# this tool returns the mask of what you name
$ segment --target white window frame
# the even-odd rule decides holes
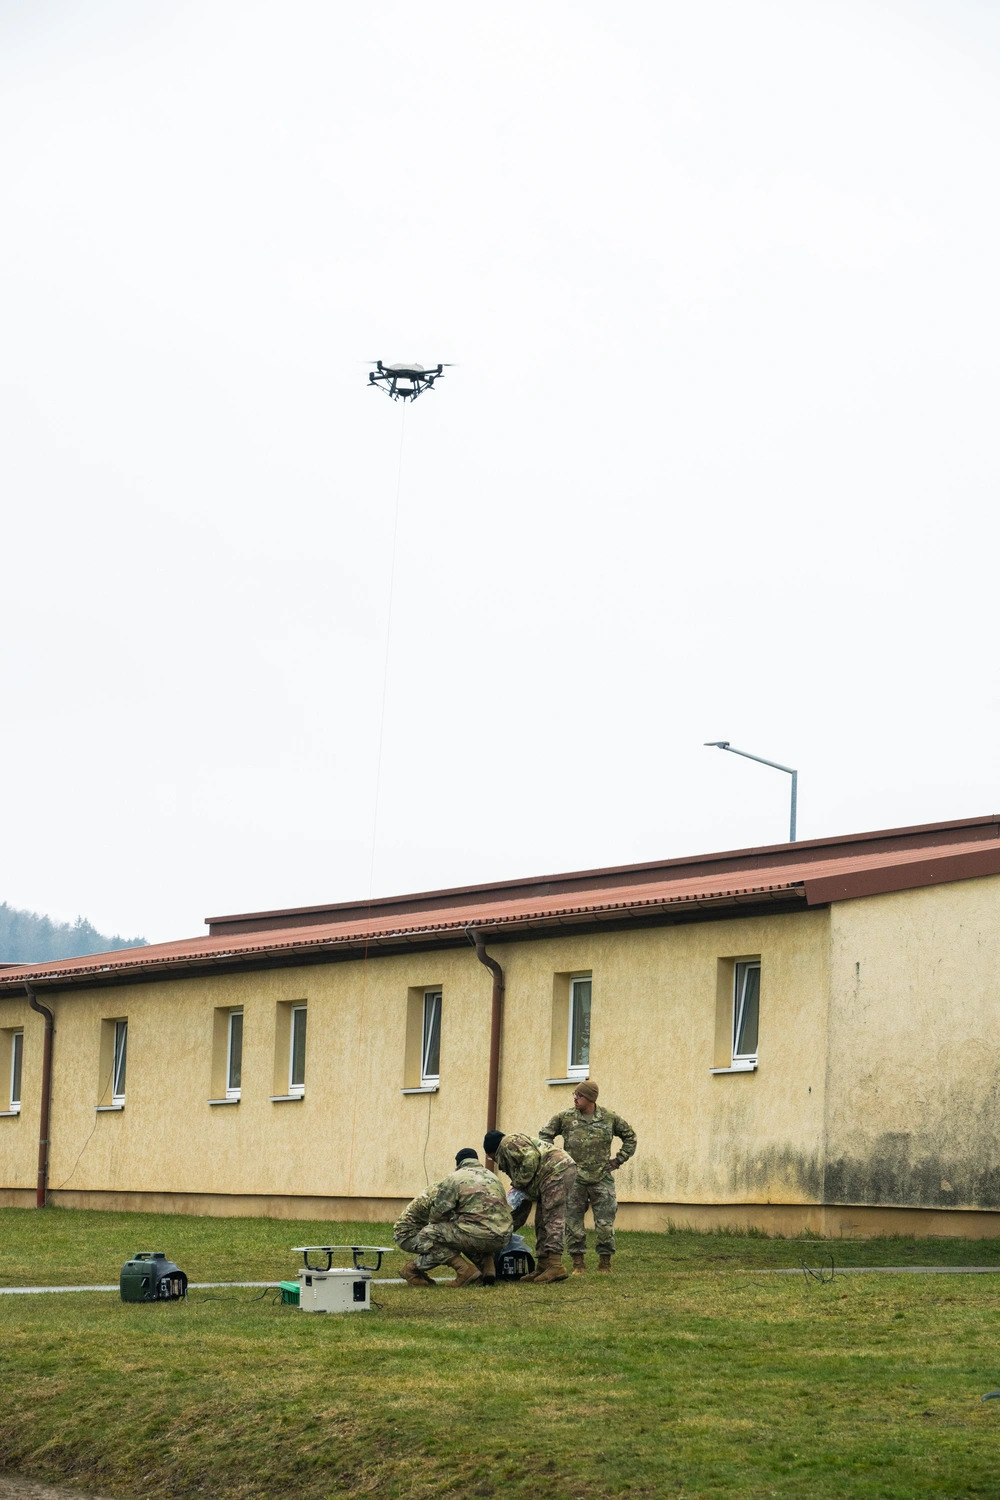
[[[441,1029],[443,1010],[443,991],[439,986],[424,991],[422,1014],[421,1049],[421,1088],[430,1088],[440,1085],[440,1057]],[[438,1071],[434,1073],[428,1072],[429,1051],[428,1010],[436,1004],[437,1011],[438,1043]]]
[[[288,1097],[291,1098],[303,1096],[305,1091],[305,1046],[303,1046],[302,1068],[303,1076],[301,1083],[293,1083],[292,1079],[294,1067],[297,1020],[298,1015],[307,1016],[308,1008],[306,1004],[292,1006],[290,1015],[289,1038]]]
[[[227,1027],[226,1077],[226,1086],[225,1095],[226,1099],[237,1101],[241,1098],[241,1084],[233,1086],[231,1082],[232,1076],[232,1063],[234,1018],[238,1017],[240,1022],[240,1077],[242,1073],[243,1026],[243,1010],[238,1008],[229,1011]]]
[[[732,1057],[734,1067],[756,1067],[758,1061],[760,1014],[760,981],[761,961],[757,959],[737,960],[734,966]],[[753,1052],[742,1053],[737,1050],[738,1042],[743,1021],[746,1002],[746,986],[747,976],[752,971],[756,971],[758,976],[758,1045]]]
[[[127,1065],[128,1019],[116,1019],[115,1024],[112,1081],[112,1104],[123,1105],[125,1101],[125,1089],[127,1085]]]
[[[573,1062],[573,1047],[574,1025],[577,1001],[577,985],[588,984],[590,989],[591,1023],[592,1019],[593,980],[592,973],[571,976],[570,983],[567,1044],[567,1066],[566,1075],[568,1079],[583,1080],[589,1078],[590,1068],[589,1052],[591,1047],[588,1036],[588,1061],[584,1064],[578,1064]]]
[[[20,1113],[21,1107],[21,1089],[23,1085],[23,1029],[11,1031],[11,1070],[9,1084],[9,1113],[14,1114]],[[15,1098],[15,1085],[17,1090]]]

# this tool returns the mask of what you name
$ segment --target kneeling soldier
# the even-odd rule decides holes
[[[567,1248],[573,1260],[573,1275],[583,1274],[586,1243],[584,1221],[588,1204],[593,1208],[600,1271],[610,1272],[615,1246],[614,1226],[617,1207],[616,1189],[612,1173],[630,1159],[636,1150],[637,1138],[631,1126],[613,1111],[596,1105],[599,1089],[596,1083],[586,1081],[579,1084],[574,1093],[574,1107],[556,1114],[538,1134],[542,1141],[551,1142],[561,1134],[565,1150],[577,1165],[576,1179],[567,1204]],[[617,1136],[622,1143],[616,1155],[611,1157],[612,1140]]]
[[[451,1286],[460,1287],[471,1283],[492,1284],[495,1279],[493,1256],[505,1246],[512,1231],[512,1216],[498,1177],[481,1165],[475,1152],[469,1149],[458,1154],[456,1170],[412,1201],[394,1228],[394,1237],[401,1248],[415,1252],[415,1258],[403,1267],[401,1273],[410,1286],[431,1287],[438,1285],[427,1274],[434,1266],[446,1264],[454,1268],[457,1276]]]
[[[497,1168],[507,1174],[513,1187],[527,1196],[515,1211],[513,1221],[515,1229],[525,1224],[534,1203],[537,1269],[534,1274],[521,1280],[542,1283],[566,1279],[567,1273],[563,1265],[562,1254],[565,1236],[567,1202],[573,1188],[577,1168],[571,1157],[548,1141],[518,1133],[505,1135],[498,1131],[490,1131],[484,1139],[485,1153],[494,1157]]]

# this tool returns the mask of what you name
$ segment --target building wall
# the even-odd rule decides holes
[[[601,1101],[623,1113],[639,1134],[638,1154],[617,1176],[619,1197],[626,1202],[722,1204],[819,1201],[826,1010],[827,912],[772,917],[533,942],[494,950],[505,967],[508,981],[500,1118],[503,1129],[537,1128],[554,1110],[571,1106],[571,1086],[547,1087],[538,1060],[549,1056],[552,978],[558,972],[593,971],[591,1074],[601,1086]],[[759,1072],[714,1076],[718,960],[760,954],[763,959]]]
[[[91,1195],[168,1194],[177,1205],[258,1203],[262,1211],[308,1199],[342,1215],[391,1209],[452,1168],[455,1149],[483,1140],[489,1038],[490,977],[470,949],[246,974],[188,978],[42,997],[56,1012],[49,1186],[59,1201],[84,1203]],[[535,1132],[555,1110],[571,1104],[571,1086],[550,1087],[555,976],[589,970],[593,975],[591,1075],[601,1083],[601,1099],[623,1113],[639,1131],[639,1152],[618,1178],[621,1199],[638,1205],[820,1203],[829,914],[820,912],[489,946],[506,970],[507,992],[500,1088],[500,1126]],[[759,954],[762,958],[761,1065],[756,1074],[714,1076],[718,961]],[[0,1120],[0,1185],[10,1202],[26,1200],[35,1180],[42,1021],[21,1002],[2,1000],[0,1026],[25,1026],[22,1117]],[[403,1096],[408,995],[436,984],[444,989],[439,1093]],[[273,1103],[277,1007],[296,1000],[308,1003],[306,1094],[301,1102]],[[238,1105],[210,1106],[220,1081],[211,1074],[217,1010],[244,1007],[242,1098]],[[122,1016],[129,1022],[126,1104],[122,1113],[94,1113],[108,1080],[101,1077],[102,1025]]]
[[[1000,1071],[1000,875],[842,903],[831,908],[831,992],[824,1197],[828,1203],[988,1209],[1000,1209],[1000,1148],[997,1143]]]

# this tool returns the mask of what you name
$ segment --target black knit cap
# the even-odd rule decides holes
[[[499,1130],[493,1130],[486,1133],[483,1143],[484,1150],[489,1157],[493,1158],[504,1136],[504,1132]]]
[[[465,1161],[472,1159],[478,1161],[478,1153],[472,1148],[464,1148],[455,1155],[456,1169]]]

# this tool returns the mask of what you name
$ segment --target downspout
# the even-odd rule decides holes
[[[31,1008],[45,1017],[42,1066],[42,1078],[36,1204],[37,1208],[44,1208],[47,1203],[52,1057],[54,1014],[45,1006],[38,1003],[32,986],[25,981],[25,988]]]
[[[488,955],[481,935],[470,926],[465,932],[474,945],[478,960],[490,970],[493,978],[491,1015],[486,1132],[496,1129],[498,1102],[499,1067],[504,989],[504,973],[499,963]],[[492,1157],[487,1157],[487,1166],[492,1170],[494,1165]]]

